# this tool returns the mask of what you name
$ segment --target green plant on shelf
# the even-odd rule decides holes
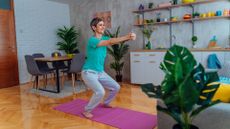
[[[198,39],[198,37],[196,36],[192,36],[192,39],[191,37],[193,48],[194,48]]]
[[[146,47],[147,49],[151,49],[152,47],[152,45],[150,41],[151,37],[152,34],[155,29],[156,28],[152,27],[147,26],[149,27],[144,27],[144,30],[143,28],[142,32],[145,38],[147,38],[147,42]]]

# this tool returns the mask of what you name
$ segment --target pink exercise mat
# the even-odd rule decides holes
[[[157,123],[157,119],[156,115],[153,115],[136,111],[120,108],[117,107],[113,108],[105,108],[100,105],[94,109],[92,113],[93,113],[94,117],[91,120],[106,124],[120,129],[154,129],[155,126],[156,128]],[[79,116],[80,117],[84,118],[81,113],[84,111],[84,107],[87,103],[88,101],[83,100],[79,99],[76,99],[76,100],[66,103],[59,105],[53,108],[56,110],[70,114]]]

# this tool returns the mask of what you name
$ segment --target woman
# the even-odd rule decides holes
[[[103,20],[99,18],[94,18],[91,22],[90,24],[91,28],[94,33],[94,35],[93,36],[89,38],[87,46],[87,58],[82,70],[81,74],[83,80],[88,87],[93,90],[94,93],[89,102],[85,107],[85,111],[82,114],[87,118],[91,118],[94,116],[91,112],[100,102],[105,94],[105,90],[104,88],[108,89],[110,91],[108,97],[104,100],[103,105],[104,107],[111,108],[110,103],[115,97],[118,92],[120,88],[119,84],[106,73],[104,71],[104,63],[106,55],[106,50],[107,50],[106,46],[121,43],[122,41],[135,40],[136,36],[136,34],[132,33],[130,33],[124,36],[116,38],[111,38],[104,36],[103,35],[105,30],[105,26]]]

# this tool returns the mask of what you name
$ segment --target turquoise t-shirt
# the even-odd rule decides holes
[[[92,70],[100,72],[104,71],[104,63],[107,51],[107,47],[105,46],[98,46],[100,47],[96,46],[103,40],[109,40],[110,38],[106,36],[102,36],[101,39],[99,39],[97,38],[93,36],[89,38],[86,50],[87,52],[86,51],[87,58],[83,67],[83,70]]]

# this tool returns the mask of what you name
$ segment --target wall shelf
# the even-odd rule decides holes
[[[227,1],[225,0],[201,0],[203,1],[191,2],[193,3],[179,4],[174,5],[163,7],[158,7],[151,9],[137,10],[133,11],[133,13],[142,13],[155,11],[167,9],[166,10],[173,8],[176,8],[184,6],[190,6],[200,4],[210,3],[222,1]]]
[[[176,23],[184,23],[188,22],[191,23],[192,27],[192,36],[194,36],[195,31],[195,27],[194,22],[199,21],[211,20],[220,19],[230,19],[230,18],[229,14],[228,16],[216,16],[201,18],[184,19],[180,19],[176,21],[158,22],[152,23],[138,24],[134,24],[134,26],[141,27],[143,30],[146,26],[155,25],[169,25],[169,34],[170,46],[172,46],[172,36],[173,38],[172,29],[172,25]],[[158,7],[150,9],[138,10],[132,12],[142,16],[142,19],[137,18],[143,22],[144,22],[145,18],[145,13],[157,11],[163,10],[167,10],[169,13],[169,17],[170,19],[173,15],[172,12],[173,8],[175,8],[186,7],[186,6],[191,8],[191,14],[194,14],[195,12],[194,5],[205,4],[217,2],[225,2],[223,1],[229,2],[229,0],[199,0],[199,1],[191,3],[181,4],[172,5],[164,7]],[[143,39],[143,47],[145,47],[145,38],[144,38]],[[143,38],[144,36],[143,34]]]
[[[153,25],[162,25],[176,23],[189,22],[200,21],[207,20],[222,19],[229,18],[230,20],[230,16],[212,16],[214,17],[199,18],[186,19],[174,21],[162,22],[151,23],[145,24],[134,24],[134,26],[138,26]]]

